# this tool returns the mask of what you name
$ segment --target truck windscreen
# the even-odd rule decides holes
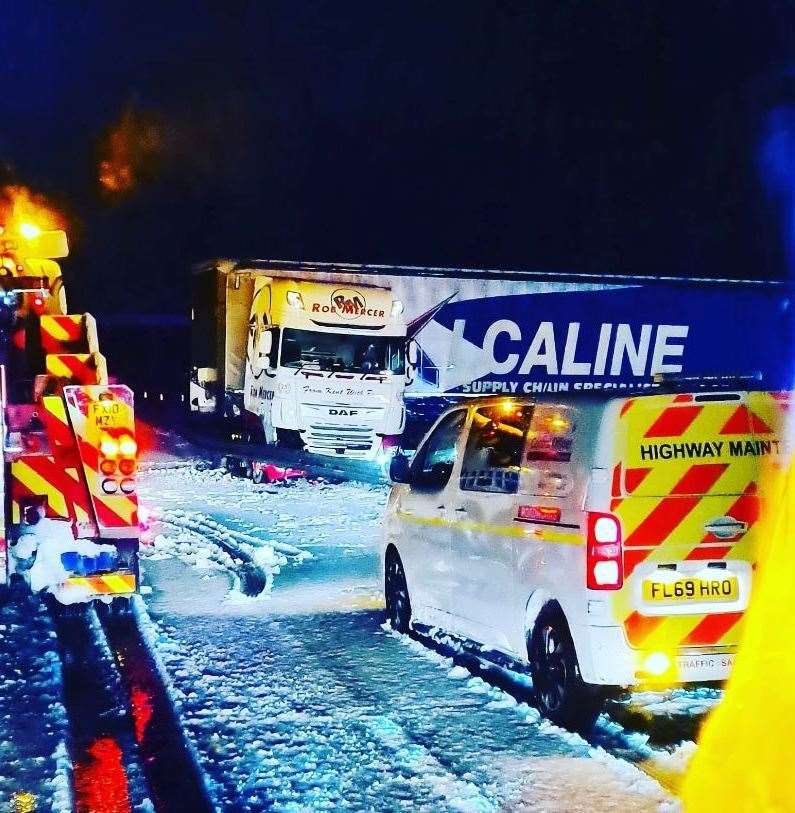
[[[378,337],[319,332],[287,328],[283,330],[281,347],[280,364],[287,367],[312,367],[319,370],[364,373],[389,372],[399,374],[404,373],[404,339],[400,337]]]

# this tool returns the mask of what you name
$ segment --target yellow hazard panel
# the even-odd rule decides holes
[[[788,402],[784,397],[768,393],[702,393],[646,396],[625,400],[620,410],[613,457],[611,509],[621,521],[624,563],[624,587],[612,596],[613,615],[623,624],[629,643],[638,649],[671,651],[679,648],[734,645],[738,641],[756,553],[756,527],[763,505],[759,489],[763,469],[782,454],[781,420]]]
[[[132,390],[123,385],[93,386],[66,386],[64,390],[68,413],[76,437],[79,454],[88,488],[95,517],[102,536],[119,537],[135,537],[138,532],[137,500],[135,485],[136,448]]]
[[[690,395],[640,397],[627,402],[619,423],[615,463],[619,467],[613,496],[626,495],[659,497],[671,495],[741,494],[758,475],[762,458],[779,452],[781,438],[765,424],[765,433],[753,432],[763,425],[744,401],[694,401]]]
[[[96,384],[107,384],[108,378],[106,360],[99,352],[77,353],[68,354],[56,353],[45,355],[45,365],[47,373],[54,377],[77,384],[89,385]]]
[[[84,589],[86,592],[98,595],[119,595],[135,593],[136,587],[136,580],[134,574],[128,573],[107,573],[83,577],[70,577],[66,579],[65,585]]]

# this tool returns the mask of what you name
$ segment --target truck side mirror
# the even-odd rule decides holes
[[[419,347],[416,341],[412,340],[408,343],[407,354],[408,362],[411,367],[416,367],[418,363],[419,359]]]
[[[258,352],[260,356],[270,356],[273,344],[273,336],[271,330],[265,330],[260,335],[259,339]]]
[[[395,483],[402,483],[406,484],[410,483],[410,468],[409,459],[401,452],[397,452],[392,458],[390,462],[389,475],[391,481]]]

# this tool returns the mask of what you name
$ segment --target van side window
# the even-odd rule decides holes
[[[512,494],[517,492],[525,438],[532,416],[533,406],[509,404],[480,408],[475,411],[464,455],[459,485],[462,490]]]
[[[445,417],[418,452],[411,464],[411,486],[420,490],[437,491],[445,487],[449,481],[457,456],[457,445],[467,414],[466,409],[459,409]]]

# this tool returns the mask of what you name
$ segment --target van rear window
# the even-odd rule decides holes
[[[533,408],[529,405],[507,403],[503,405],[480,408],[475,411],[465,449],[460,478],[461,490],[511,494],[517,493],[524,445],[532,417]]]

